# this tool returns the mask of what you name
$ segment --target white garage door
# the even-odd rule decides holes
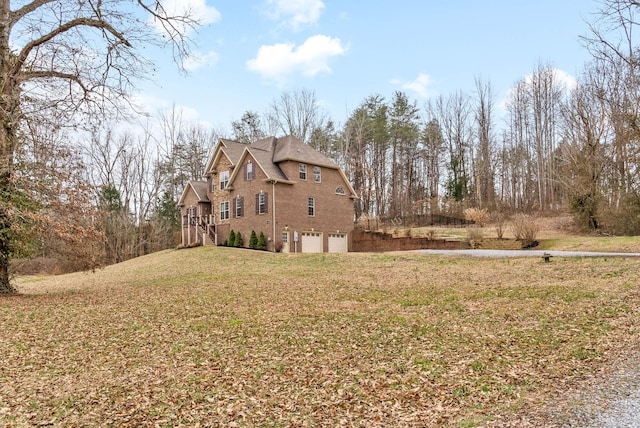
[[[302,232],[302,245],[301,243],[303,253],[314,253],[323,252],[323,243],[322,234],[319,232]]]
[[[347,234],[341,234],[335,233],[337,234],[329,234],[328,241],[328,248],[329,252],[341,253],[345,253],[348,251],[347,242]]]

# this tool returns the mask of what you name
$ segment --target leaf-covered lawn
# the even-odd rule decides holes
[[[475,259],[405,254],[286,255],[218,248],[200,248],[154,254],[95,272],[25,280],[18,284],[24,295],[0,299],[0,322],[4,331],[0,344],[0,425],[12,426],[52,425],[64,426],[475,426],[542,421],[544,405],[589,373],[596,372],[639,344],[640,285],[637,278],[640,259],[555,259],[547,264],[536,258],[508,259]]]

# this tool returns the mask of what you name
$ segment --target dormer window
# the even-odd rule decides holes
[[[300,163],[299,166],[299,178],[302,180],[306,180],[307,178],[307,165],[303,163]]]

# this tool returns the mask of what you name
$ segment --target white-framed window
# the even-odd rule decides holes
[[[187,209],[187,214],[186,212],[187,222],[188,224],[195,225],[196,221],[196,208],[192,206],[188,208]]]
[[[344,187],[340,186],[336,188],[335,193],[339,195],[345,195],[346,193]]]
[[[313,197],[309,197],[308,200],[308,215],[311,216],[315,216],[315,198]]]
[[[244,198],[240,196],[237,196],[234,200],[234,207],[235,217],[238,218],[243,216],[244,214]]]
[[[267,193],[261,192],[256,195],[256,214],[266,214],[268,211],[268,198]]]
[[[299,178],[302,180],[306,180],[307,178],[307,165],[303,163],[300,163],[299,166]]]
[[[246,180],[252,180],[255,178],[254,167],[253,163],[249,162],[246,166]]]
[[[229,220],[230,215],[229,208],[229,201],[224,201],[220,203],[220,219],[221,221],[225,220]]]
[[[229,171],[224,171],[220,173],[220,179],[219,177],[220,185],[220,190],[221,190],[225,189],[228,185],[230,175]]]
[[[314,166],[313,168],[314,178],[314,182],[319,183],[321,182],[321,168],[318,166]]]

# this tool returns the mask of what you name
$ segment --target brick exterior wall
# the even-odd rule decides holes
[[[280,165],[286,176],[297,182],[293,185],[283,185],[276,189],[277,207],[278,211],[276,226],[281,230],[287,227],[292,231],[296,231],[301,238],[301,232],[318,232],[322,233],[324,253],[328,251],[328,242],[329,234],[346,233],[349,244],[351,240],[350,234],[354,227],[354,201],[349,196],[348,191],[343,195],[335,193],[338,187],[345,188],[345,183],[339,171],[335,169],[320,167],[321,175],[319,183],[314,181],[313,165],[307,164],[307,179],[302,181],[299,177],[300,162],[289,161]],[[308,215],[308,200],[311,196],[315,202],[315,216]],[[294,251],[293,242],[290,242],[290,252]],[[297,251],[301,250],[299,242]]]
[[[282,246],[282,232],[289,231],[289,239],[288,248],[282,248],[283,251],[301,251],[302,242],[294,243],[294,231],[298,233],[299,240],[303,239],[302,232],[322,232],[323,252],[329,251],[329,234],[346,234],[348,246],[352,240],[350,234],[354,227],[354,201],[350,198],[349,191],[339,170],[320,166],[320,183],[314,180],[314,165],[307,164],[307,179],[302,181],[299,177],[300,162],[288,161],[279,164],[280,168],[293,184],[280,182],[275,183],[264,181],[267,177],[256,160],[249,154],[240,165],[234,166],[239,169],[234,181],[228,189],[220,190],[220,176],[225,171],[232,173],[230,161],[225,156],[221,157],[216,166],[216,174],[208,179],[208,197],[211,203],[215,221],[218,244],[222,244],[228,237],[231,230],[242,233],[244,247],[248,247],[251,231],[255,231],[258,236],[262,232],[267,240],[268,250],[272,251]],[[267,213],[257,213],[256,194],[265,193],[267,201]],[[220,203],[224,201],[229,201],[229,219],[221,220],[220,215]],[[308,216],[308,200],[311,196],[315,201],[315,216]],[[243,200],[242,216],[237,216],[234,207],[237,200]],[[246,166],[249,162],[253,164],[254,178],[247,179]],[[345,190],[345,194],[337,194],[335,190],[340,187]],[[215,184],[213,193],[211,183],[212,179]],[[185,203],[183,211],[189,204]]]

